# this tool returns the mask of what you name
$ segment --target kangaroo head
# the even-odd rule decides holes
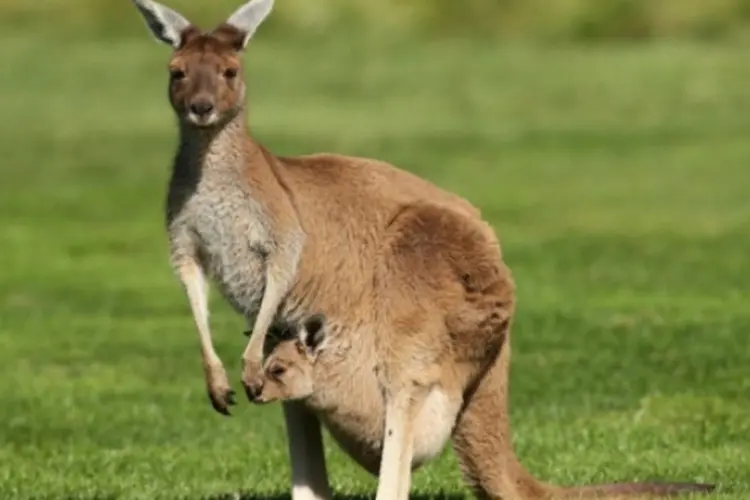
[[[279,400],[286,400],[303,399],[311,395],[314,389],[313,370],[325,336],[323,326],[324,320],[322,315],[315,315],[308,318],[298,326],[292,326],[288,328],[288,333],[291,337],[280,342],[272,351],[265,362],[263,372],[265,379],[261,390],[254,401],[258,403],[267,403]]]
[[[172,46],[173,50],[169,63],[169,100],[179,119],[186,125],[196,127],[213,127],[227,122],[236,116],[244,106],[245,87],[240,56],[258,27],[272,10],[273,0],[250,0],[239,8],[225,21],[211,31],[204,32],[197,28],[178,12],[151,0],[132,0],[145,20],[148,28],[157,39]]]

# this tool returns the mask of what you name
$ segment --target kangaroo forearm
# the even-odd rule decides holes
[[[200,345],[202,362],[207,389],[213,406],[220,414],[229,415],[228,406],[234,404],[234,392],[229,386],[225,370],[221,361],[215,350],[209,325],[208,292],[208,283],[204,271],[195,258],[183,255],[175,263],[178,276],[184,287],[188,298],[193,318],[198,334]]]
[[[262,361],[264,345],[268,330],[272,323],[278,309],[291,286],[291,274],[283,271],[275,262],[269,266],[267,271],[265,292],[262,299],[259,311],[253,326],[251,336],[243,355],[243,359],[248,366],[255,366],[259,368]]]
[[[179,278],[185,289],[189,302],[194,322],[198,333],[201,351],[204,364],[210,364],[220,361],[213,346],[212,337],[209,325],[208,292],[207,280],[203,271],[196,261],[191,258],[184,258],[179,265],[178,270]]]

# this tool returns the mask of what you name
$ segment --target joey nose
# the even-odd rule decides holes
[[[243,381],[243,385],[245,389],[246,394],[250,402],[256,403],[259,402],[263,389],[264,384],[262,379],[256,379],[251,381]]]
[[[198,116],[203,117],[213,111],[214,107],[213,103],[207,99],[197,99],[190,103],[190,109],[191,112]]]

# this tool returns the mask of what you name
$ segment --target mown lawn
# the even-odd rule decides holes
[[[380,157],[418,173],[475,201],[498,230],[520,291],[515,329],[511,407],[516,445],[523,462],[539,477],[565,484],[644,479],[716,482],[724,499],[750,499],[750,305],[750,66],[747,46],[662,43],[650,46],[533,48],[485,43],[375,44],[341,38],[307,43],[258,38],[247,58],[251,96],[250,115],[256,137],[281,155],[325,150]],[[289,492],[289,473],[280,408],[254,407],[242,400],[229,420],[213,412],[205,396],[197,340],[186,301],[168,266],[162,208],[175,131],[166,99],[166,48],[151,41],[144,30],[143,39],[67,40],[5,34],[0,62],[1,151],[0,207],[0,498],[215,498],[221,494],[271,495]],[[213,322],[217,346],[238,389],[243,325],[214,294]],[[426,495],[466,493],[449,449],[442,458],[415,475],[414,489]],[[328,441],[329,468],[335,489],[342,495],[374,495],[375,483]]]

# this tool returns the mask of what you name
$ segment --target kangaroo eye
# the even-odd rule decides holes
[[[170,77],[174,80],[182,80],[185,76],[185,72],[182,70],[178,68],[172,68],[168,71],[170,72]]]
[[[239,71],[235,68],[229,68],[225,69],[224,74],[225,78],[230,79],[232,79],[236,77]]]
[[[282,376],[286,371],[286,368],[280,365],[274,365],[270,370],[270,375],[274,378],[278,378]]]

